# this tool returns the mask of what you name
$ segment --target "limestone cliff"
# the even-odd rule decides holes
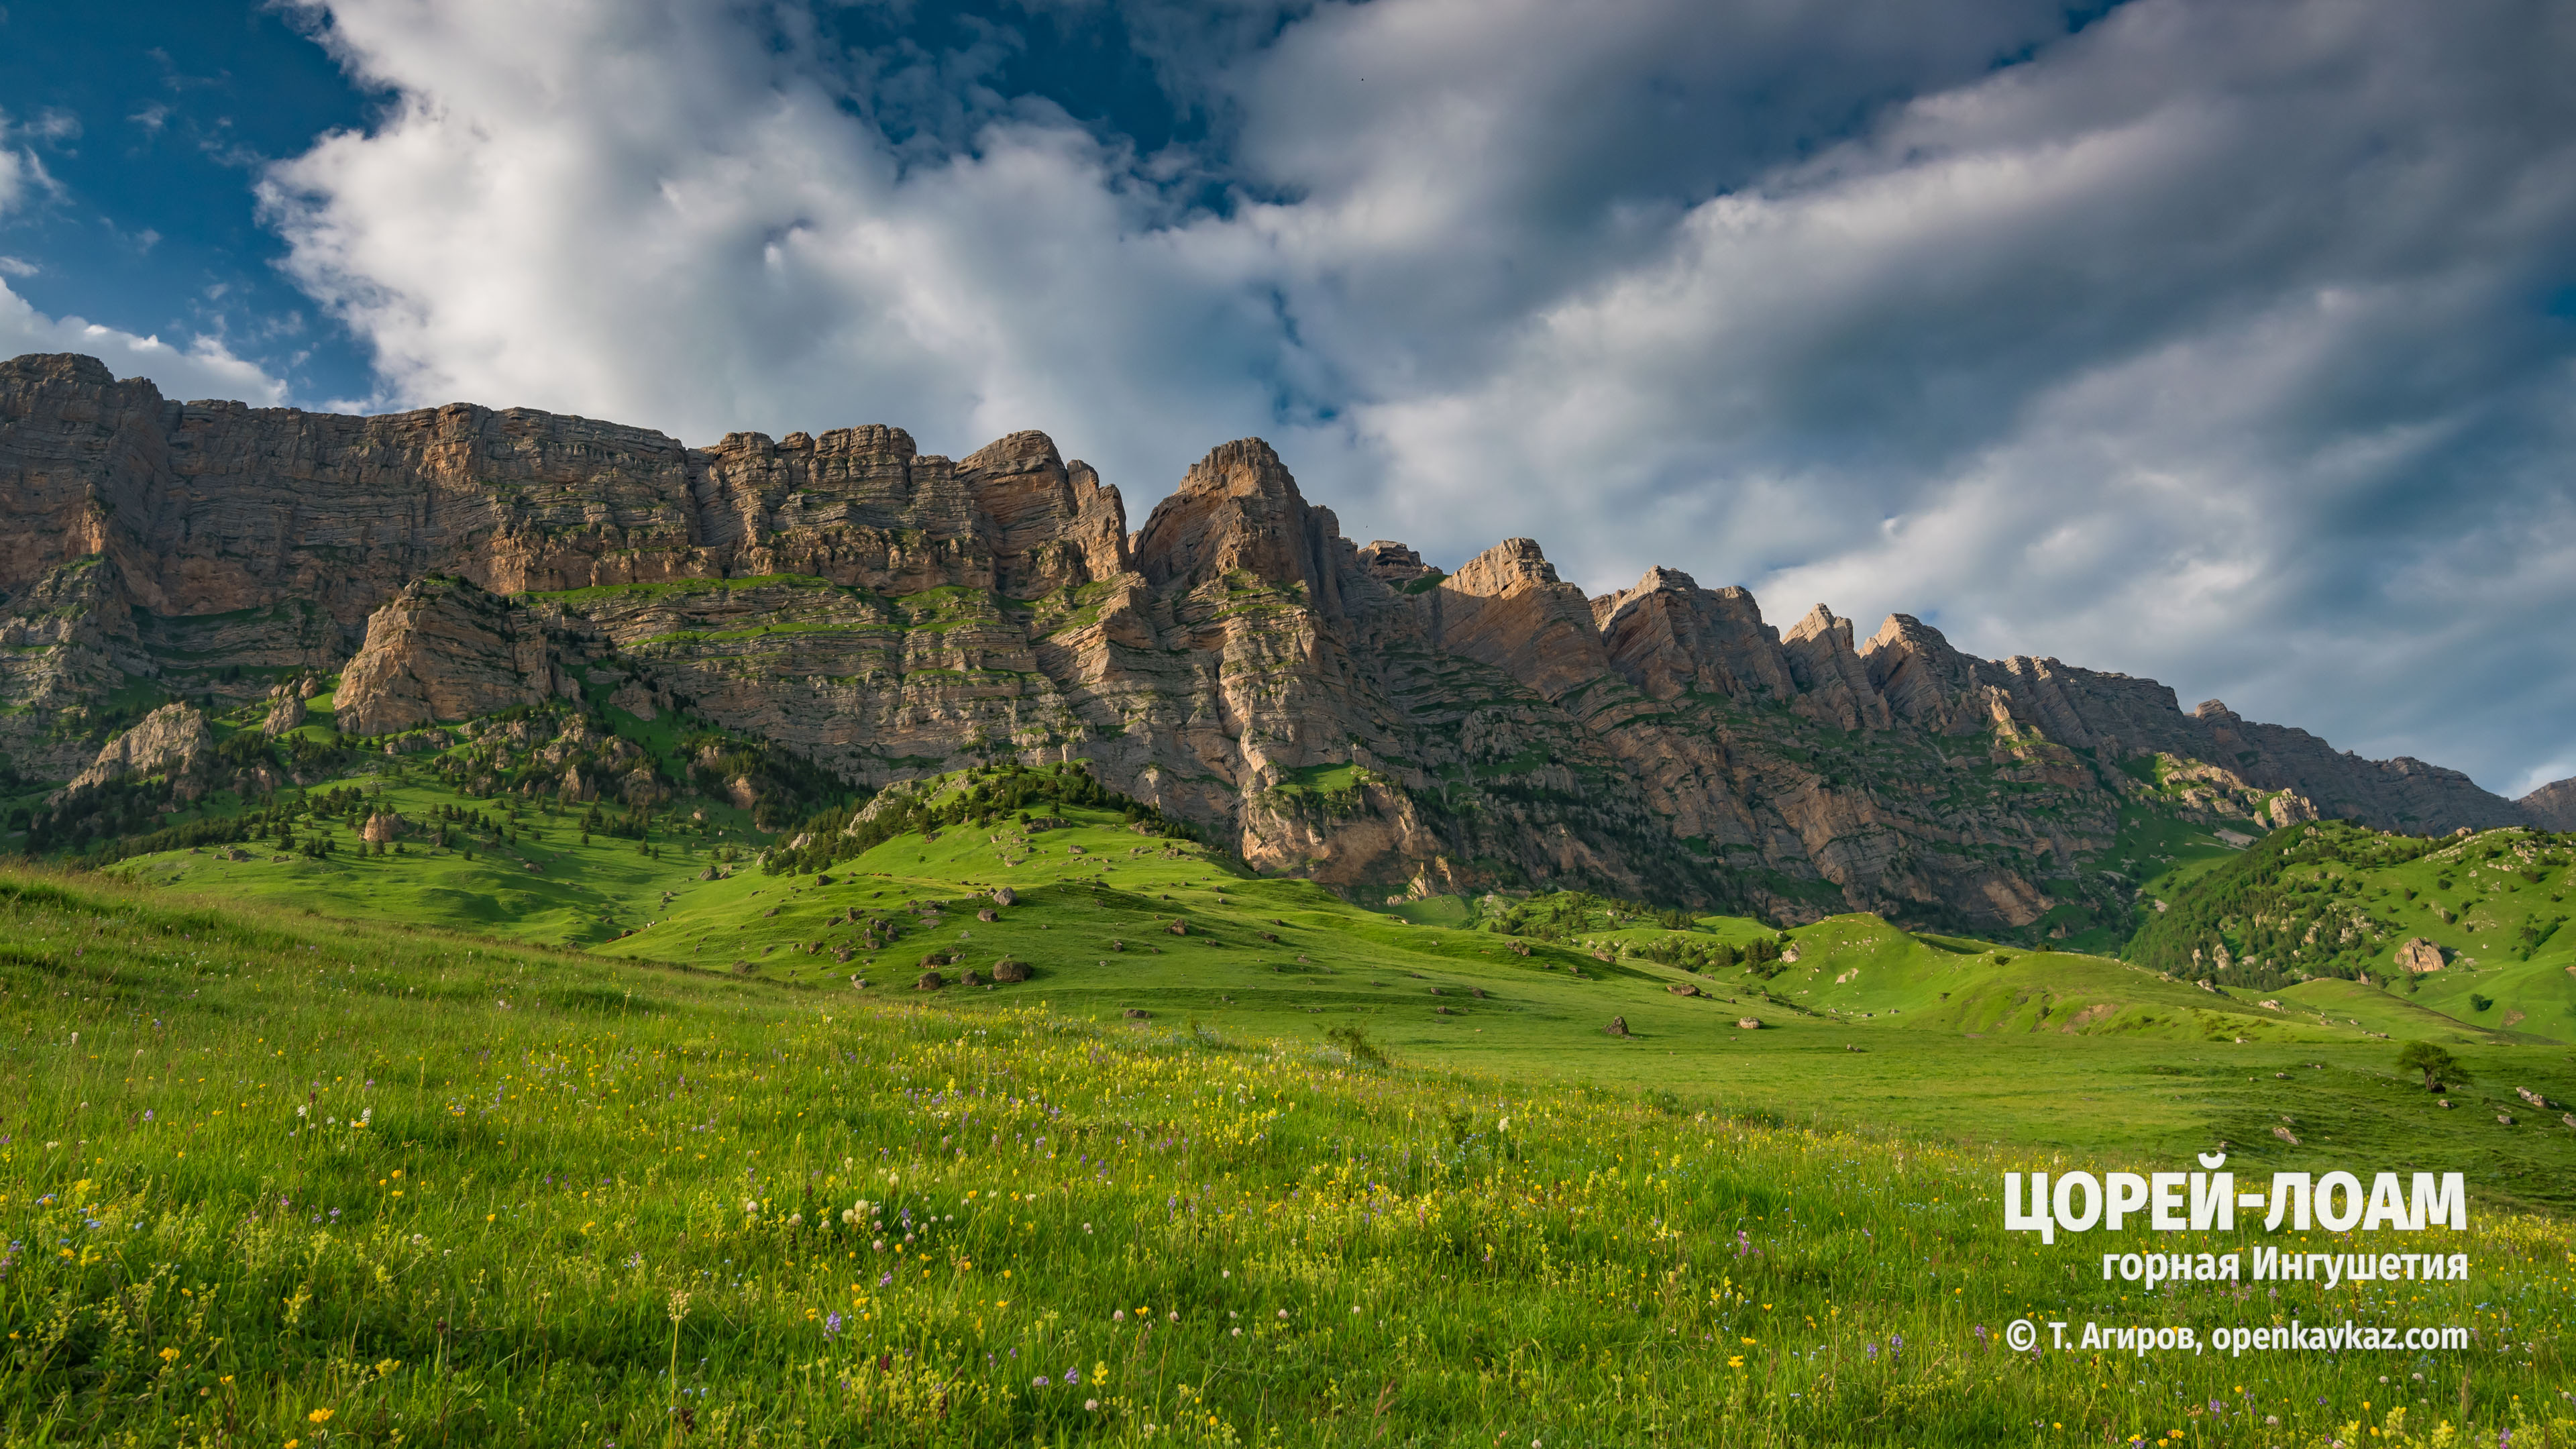
[[[1015,433],[953,462],[884,424],[687,446],[657,433],[579,418],[464,404],[368,419],[171,400],[82,356],[28,356],[0,365],[0,654],[0,750],[54,779],[94,766],[138,696],[265,700],[278,732],[300,723],[277,682],[336,671],[335,728],[369,740],[557,699],[647,720],[673,709],[870,787],[995,758],[1090,760],[1108,784],[1214,830],[1254,865],[1372,891],[1577,883],[1661,900],[1733,904],[1796,920],[1849,908],[1985,929],[2058,930],[2125,919],[2128,904],[2106,859],[2127,801],[2254,828],[2327,814],[2420,831],[2509,822],[2554,806],[2508,803],[2421,761],[2359,761],[2297,730],[2245,721],[2214,702],[2186,715],[2163,685],[2038,659],[1966,657],[1920,620],[1894,615],[1867,641],[1823,604],[1779,632],[1743,588],[1708,589],[1672,568],[1595,599],[1559,578],[1536,542],[1511,538],[1444,575],[1397,541],[1355,546],[1257,438],[1214,448],[1130,537],[1120,493],[1038,433]],[[577,788],[612,766],[627,800],[655,791],[648,759],[599,754]]]
[[[2554,831],[2576,831],[2576,778],[2559,780],[2543,786],[2516,802],[2535,825]]]

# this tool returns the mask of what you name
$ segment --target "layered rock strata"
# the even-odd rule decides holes
[[[1109,785],[1208,826],[1256,866],[1372,889],[1571,884],[1803,918],[1852,907],[1989,929],[2118,917],[2118,883],[2076,870],[2111,846],[2123,802],[2160,789],[2174,809],[2281,823],[2322,814],[2423,831],[2518,822],[2525,811],[2421,761],[2359,761],[2300,731],[2245,721],[2214,702],[2186,715],[2164,686],[2042,659],[1976,660],[1902,614],[1867,639],[1821,604],[1781,633],[1742,588],[1708,589],[1670,568],[1596,599],[1560,579],[1535,542],[1512,538],[1445,575],[1400,542],[1351,543],[1259,439],[1215,448],[1130,537],[1120,495],[1038,433],[1017,433],[953,462],[886,425],[724,440],[707,449],[591,419],[462,405],[367,419],[170,400],[85,358],[35,355],[0,364],[0,628],[0,748],[57,778],[90,763],[137,683],[187,698],[259,699],[287,671],[339,671],[334,724],[367,737],[576,697],[642,721],[671,709],[793,751],[856,784],[879,785],[992,759],[1089,759]]]

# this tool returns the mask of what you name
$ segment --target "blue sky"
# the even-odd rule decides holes
[[[1964,647],[2144,674],[2374,755],[2418,754],[2511,794],[2576,771],[2576,514],[2568,468],[2576,395],[2576,13],[2560,5],[2389,0],[1935,0],[1826,6],[1793,0],[1371,0],[994,0],[978,5],[466,0],[76,7],[0,4],[0,352],[79,347],[180,394],[371,411],[473,399],[653,425],[686,439],[889,421],[950,454],[1035,426],[1122,488],[1135,520],[1213,443],[1262,434],[1356,538],[1401,537],[1450,567],[1505,535],[1537,537],[1566,577],[1604,591],[1659,563],[1754,589],[1776,623],[1824,600],[1868,632],[1889,609],[1922,615]]]

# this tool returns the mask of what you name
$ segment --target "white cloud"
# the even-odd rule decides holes
[[[949,451],[1032,425],[1100,465],[1140,508],[1212,442],[1261,431],[1361,536],[1402,536],[1451,563],[1505,533],[1541,537],[1569,575],[1606,588],[1659,561],[1760,589],[1783,618],[1821,597],[1869,622],[1891,607],[1932,617],[1967,646],[2147,673],[2375,751],[2411,750],[2499,781],[2575,746],[2576,645],[2496,626],[2576,605],[2563,459],[2575,344],[2542,305],[2576,248],[2576,13],[2334,0],[2135,0],[2069,38],[2041,2],[1850,10],[1771,0],[1719,7],[1673,0],[1401,0],[1213,12],[1128,0],[1177,93],[1221,117],[1208,143],[1147,158],[995,83],[995,49],[844,57],[795,11],[692,1],[338,1],[327,34],[348,68],[397,97],[389,116],[272,170],[265,195],[298,279],[377,350],[383,404],[523,403],[647,423],[688,438],[888,420]],[[1175,209],[1212,184],[1232,198],[1220,211]]]
[[[32,353],[82,353],[99,358],[119,377],[145,376],[152,379],[166,397],[182,400],[215,399],[247,400],[260,406],[283,405],[287,387],[255,364],[233,355],[219,340],[200,336],[183,348],[170,345],[156,336],[143,336],[88,322],[76,316],[47,317],[0,281],[0,358]]]

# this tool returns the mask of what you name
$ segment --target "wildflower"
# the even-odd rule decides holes
[[[142,1115],[142,1120],[147,1121],[152,1121],[154,1117],[154,1112],[150,1109],[146,1109]]]
[[[883,1288],[891,1285],[893,1281],[893,1275],[890,1271],[882,1274],[877,1284],[878,1287]]]
[[[1080,1374],[1078,1369],[1068,1368],[1063,1376],[1063,1382],[1068,1385],[1078,1385],[1080,1381]]]
[[[1100,1402],[1096,1399],[1086,1399],[1084,1406],[1086,1411],[1097,1412]]]
[[[1049,1380],[1043,1375],[1032,1378],[1032,1388],[1043,1388],[1048,1386]]]
[[[1277,1317],[1282,1320],[1287,1320],[1290,1316],[1288,1310],[1282,1309],[1277,1311]]]
[[[841,1314],[836,1311],[828,1316],[823,1325],[823,1330],[827,1337],[837,1336],[841,1329],[843,1321]]]
[[[309,1421],[317,1425],[327,1423],[334,1415],[334,1410],[327,1407],[312,1410],[307,1416]]]
[[[1744,1360],[1741,1355],[1733,1355],[1728,1358],[1727,1362],[1727,1366],[1731,1368],[1740,1368],[1744,1365]]]

